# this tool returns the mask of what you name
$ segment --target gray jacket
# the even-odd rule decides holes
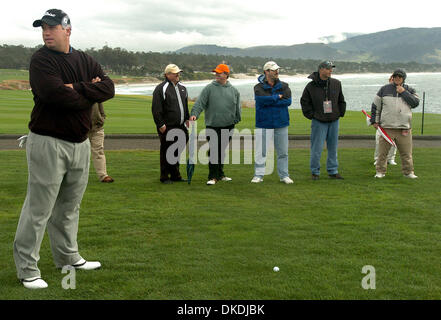
[[[392,83],[384,86],[378,91],[371,108],[371,123],[377,123],[384,128],[397,129],[410,129],[411,125],[412,113],[411,109],[416,108],[419,104],[419,98],[414,89],[405,84],[402,85],[405,90],[403,93],[399,94],[396,90],[396,85]]]

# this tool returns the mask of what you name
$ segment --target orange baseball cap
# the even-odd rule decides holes
[[[220,73],[230,73],[229,67],[227,65],[223,64],[219,64],[216,68],[212,70],[213,72]]]

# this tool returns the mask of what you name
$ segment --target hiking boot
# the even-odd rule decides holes
[[[110,183],[114,182],[114,180],[111,176],[107,176],[105,177],[100,181],[103,183]]]

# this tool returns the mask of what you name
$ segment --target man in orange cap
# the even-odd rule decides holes
[[[214,185],[218,181],[231,181],[232,179],[226,176],[223,170],[223,166],[225,151],[228,146],[234,127],[241,119],[240,95],[238,90],[228,81],[230,70],[226,64],[220,64],[213,70],[216,79],[205,87],[198,98],[191,112],[190,121],[197,120],[200,114],[205,110],[205,122],[207,130],[207,139],[209,142],[209,152],[210,156],[209,165],[209,172],[207,185]],[[228,139],[224,138],[228,135]]]

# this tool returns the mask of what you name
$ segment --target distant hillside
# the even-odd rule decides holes
[[[225,55],[276,58],[293,59],[331,59],[337,61],[349,61],[356,62],[367,61],[383,63],[400,62],[409,62],[413,61],[426,64],[441,63],[441,28],[401,28],[379,32],[349,37],[344,41],[326,44],[322,43],[308,43],[289,46],[261,46],[251,47],[243,49],[239,48],[230,48],[213,45],[194,45],[182,48],[176,51],[178,53],[193,53],[211,55]]]
[[[350,51],[371,54],[372,61],[389,63],[390,62],[406,62],[413,61],[421,63],[441,63],[441,28],[400,28],[396,29],[353,37],[341,42],[328,44],[332,48],[346,52]]]

